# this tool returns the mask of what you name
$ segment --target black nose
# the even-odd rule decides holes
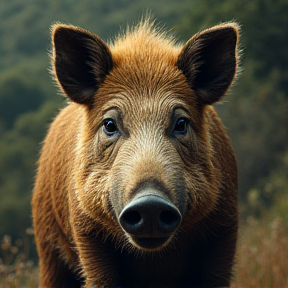
[[[145,196],[142,196],[133,200],[124,208],[119,217],[120,224],[125,231],[132,236],[135,236],[141,238],[151,238],[168,237],[176,230],[180,223],[182,218],[180,213],[178,209],[170,202],[162,197],[157,195],[149,195]]]

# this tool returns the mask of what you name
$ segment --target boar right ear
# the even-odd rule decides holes
[[[55,77],[61,89],[71,100],[80,104],[90,104],[93,100],[96,92],[108,73],[112,70],[113,64],[111,52],[106,44],[97,36],[85,30],[72,26],[71,26],[57,24],[53,26],[52,33],[53,54],[52,59],[52,63]]]
[[[224,95],[231,85],[236,77],[237,71],[238,59],[237,50],[239,26],[235,23],[227,23],[210,28],[195,35],[185,44],[178,58],[177,64],[178,68],[182,71],[186,78],[189,85],[196,93],[198,101],[203,104],[212,104],[220,99]]]

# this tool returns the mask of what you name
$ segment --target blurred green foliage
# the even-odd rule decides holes
[[[16,238],[24,234],[27,227],[31,227],[30,202],[37,160],[42,140],[53,118],[65,103],[65,98],[59,96],[48,72],[49,60],[46,51],[50,49],[50,24],[56,22],[71,23],[90,30],[106,40],[118,33],[120,27],[125,28],[128,23],[136,23],[149,9],[160,24],[167,23],[165,27],[171,30],[182,41],[186,41],[195,33],[210,26],[226,21],[236,20],[242,25],[241,46],[243,50],[242,65],[244,72],[228,97],[224,98],[225,105],[217,105],[217,109],[231,137],[237,155],[239,167],[239,198],[243,217],[252,215],[262,216],[265,210],[287,219],[288,200],[288,96],[287,92],[288,80],[288,0],[225,0],[221,1],[209,0],[141,0],[137,1],[127,0],[86,0],[82,1],[70,0],[14,1],[2,0],[0,4],[0,171],[0,235],[8,234]]]

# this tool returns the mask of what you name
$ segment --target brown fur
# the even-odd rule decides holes
[[[88,287],[222,287],[229,285],[235,251],[238,218],[237,205],[237,172],[234,154],[224,128],[211,104],[219,100],[229,88],[236,76],[237,62],[238,27],[235,23],[222,24],[195,35],[182,47],[175,45],[173,40],[156,31],[149,23],[145,22],[118,39],[109,48],[99,37],[79,28],[56,24],[52,30],[54,75],[64,93],[73,101],[59,113],[49,130],[41,154],[32,203],[36,241],[40,262],[40,288],[78,287],[82,279]],[[120,212],[142,188],[148,186],[157,187],[165,197],[178,208],[182,215],[182,222],[169,241],[157,249],[141,249],[119,225],[118,218]],[[107,137],[103,131],[103,121],[107,118],[114,118],[122,135]],[[173,135],[175,122],[180,116],[189,119],[187,135]]]

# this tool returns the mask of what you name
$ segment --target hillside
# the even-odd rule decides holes
[[[225,100],[225,105],[218,105],[217,108],[232,139],[239,163],[239,199],[243,218],[250,216],[261,217],[264,211],[271,211],[280,217],[288,217],[282,200],[288,191],[288,169],[287,165],[288,147],[288,96],[287,92],[288,80],[288,17],[288,3],[284,0],[257,0],[213,1],[187,0],[183,1],[167,0],[154,1],[150,0],[133,1],[129,0],[67,1],[45,0],[39,1],[1,0],[0,7],[0,166],[0,239],[5,233],[16,239],[25,235],[26,228],[31,227],[30,201],[38,155],[42,140],[49,124],[61,106],[65,105],[65,99],[59,95],[48,72],[49,62],[47,52],[50,48],[50,23],[58,22],[69,23],[88,29],[107,40],[119,32],[119,26],[125,28],[127,24],[137,22],[147,9],[151,11],[160,24],[166,23],[166,28],[171,29],[180,41],[186,41],[191,35],[199,30],[224,21],[237,20],[242,26],[242,62],[243,72],[236,86]]]

